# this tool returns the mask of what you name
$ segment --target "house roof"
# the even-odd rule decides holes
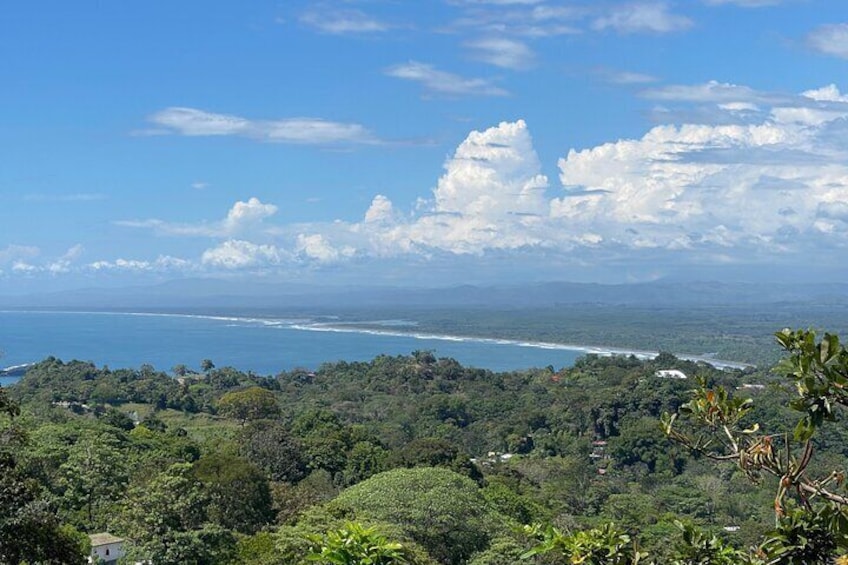
[[[672,369],[666,370],[660,370],[656,371],[655,376],[659,378],[682,379],[687,379],[687,375],[680,370]]]
[[[125,540],[109,533],[103,533],[89,534],[90,539],[92,547],[101,546],[111,544],[120,543]]]

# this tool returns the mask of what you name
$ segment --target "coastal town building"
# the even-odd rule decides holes
[[[656,371],[655,375],[657,378],[674,379],[679,379],[683,380],[688,378],[686,374],[679,370],[673,369],[667,370],[660,370]]]
[[[124,540],[109,533],[98,533],[89,535],[91,543],[91,552],[88,559],[88,563],[110,565],[115,564],[125,555],[124,544]]]

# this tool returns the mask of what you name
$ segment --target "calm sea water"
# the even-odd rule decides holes
[[[426,335],[403,335],[414,331],[414,327],[386,325],[385,330],[365,332],[342,327],[333,328],[306,320],[276,320],[169,315],[100,313],[0,312],[0,368],[38,361],[52,355],[65,361],[79,359],[114,368],[137,367],[146,363],[166,372],[179,363],[198,370],[201,360],[209,358],[218,366],[232,366],[238,369],[268,376],[298,367],[314,369],[324,362],[369,360],[380,354],[404,355],[416,350],[433,350],[438,357],[452,357],[464,365],[500,371],[513,370],[552,365],[557,368],[571,365],[585,351],[553,345]],[[0,377],[0,385],[9,384],[13,379]]]

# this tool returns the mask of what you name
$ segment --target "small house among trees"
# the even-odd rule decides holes
[[[94,564],[105,564],[107,565],[116,564],[125,554],[123,546],[125,540],[108,533],[89,534],[91,545],[91,552],[88,561]]]
[[[655,377],[665,379],[675,379],[684,380],[688,378],[686,374],[679,370],[673,369],[669,369],[667,370],[659,370],[655,372]]]

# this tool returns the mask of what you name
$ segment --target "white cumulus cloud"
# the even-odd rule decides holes
[[[523,120],[510,123],[505,122],[488,130],[471,132],[445,166],[446,171],[434,191],[435,211],[441,213],[454,213],[470,216],[503,217],[509,214],[538,214],[544,210],[544,190],[547,185],[547,178],[540,173],[541,165],[535,152],[527,126]]]
[[[708,125],[658,126],[639,139],[623,140],[580,151],[572,151],[559,162],[561,183],[567,188],[566,196],[552,201],[552,215],[600,232],[609,241],[623,246],[674,249],[693,249],[713,246],[744,249],[758,248],[765,253],[782,252],[818,239],[823,232],[841,234],[829,243],[843,245],[848,226],[829,203],[848,201],[848,147],[843,143],[834,144],[831,127],[841,128],[848,109],[821,114],[816,120],[785,120],[788,110],[806,111],[803,101],[798,107],[782,106],[761,123],[736,125]],[[830,89],[814,94],[840,100],[841,94]]]
[[[365,223],[380,223],[391,222],[396,219],[396,212],[391,201],[383,195],[376,195],[365,215]]]
[[[196,224],[184,224],[167,222],[159,219],[135,220],[125,220],[115,221],[117,225],[133,228],[150,229],[159,235],[180,236],[228,237],[245,232],[257,230],[261,228],[263,220],[274,215],[278,210],[276,205],[264,203],[254,196],[245,201],[237,201],[228,212],[226,217],[222,220],[217,222],[203,222]]]
[[[229,211],[226,218],[223,222],[223,228],[229,234],[234,234],[247,228],[259,223],[266,218],[273,216],[278,210],[277,205],[262,203],[257,197],[251,197],[247,202],[237,201]]]
[[[268,244],[258,244],[243,240],[230,239],[213,248],[204,251],[201,258],[202,265],[226,269],[240,269],[265,266],[279,265],[285,261],[287,254],[275,246]]]
[[[520,120],[512,123],[505,122],[487,130],[471,132],[445,164],[445,172],[432,192],[433,199],[425,202],[417,215],[405,222],[395,222],[379,232],[368,231],[381,254],[439,251],[460,254],[480,254],[489,249],[513,249],[540,243],[539,235],[535,233],[540,221],[539,215],[548,213],[544,193],[549,181],[541,172],[541,166],[525,122]]]
[[[302,257],[322,263],[332,263],[344,258],[352,257],[355,253],[355,249],[348,246],[338,248],[331,245],[327,239],[321,234],[298,234],[295,251]]]

